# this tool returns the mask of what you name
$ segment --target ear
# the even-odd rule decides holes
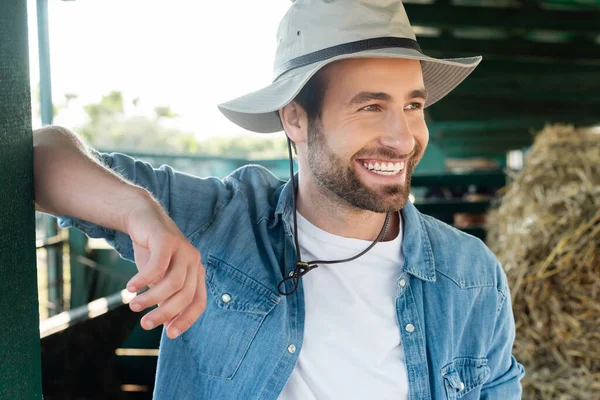
[[[307,116],[303,108],[298,104],[294,100],[279,110],[279,115],[285,132],[290,139],[296,144],[306,142],[307,138],[307,129],[308,121]]]

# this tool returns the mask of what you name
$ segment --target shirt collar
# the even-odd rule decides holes
[[[434,256],[429,235],[425,227],[424,218],[412,203],[409,200],[401,211],[404,232],[403,239],[403,252],[405,260],[404,270],[414,276],[429,282],[436,282],[435,263]]]
[[[273,194],[278,197],[274,220],[271,226],[272,228],[278,223],[280,218],[281,218],[287,235],[293,236],[293,220],[292,222],[293,214],[293,189],[291,180],[288,180],[280,189]],[[294,176],[296,186],[298,183],[298,175],[297,172]]]

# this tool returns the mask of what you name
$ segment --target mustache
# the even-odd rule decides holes
[[[356,154],[354,158],[370,158],[393,159],[408,159],[412,157],[421,153],[421,148],[420,143],[416,142],[411,152],[406,154],[398,152],[391,148],[386,147],[373,150],[362,150]]]

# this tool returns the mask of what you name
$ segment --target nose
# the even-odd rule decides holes
[[[380,137],[379,141],[382,146],[389,147],[402,154],[410,154],[413,150],[415,146],[415,140],[409,123],[403,111],[398,112],[389,112],[386,119],[386,133]]]

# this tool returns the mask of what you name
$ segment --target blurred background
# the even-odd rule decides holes
[[[412,199],[419,209],[487,242],[503,263],[512,285],[519,341],[515,346],[516,357],[527,365],[526,398],[592,399],[600,393],[600,351],[591,331],[600,329],[597,284],[600,239],[597,218],[599,192],[600,56],[600,0],[410,0],[404,3],[423,52],[434,57],[484,56],[482,64],[453,93],[426,111],[431,143],[414,177]],[[99,151],[121,151],[159,166],[164,163],[194,175],[223,177],[235,168],[250,162],[264,165],[283,180],[288,179],[284,133],[265,135],[247,132],[225,119],[215,105],[270,83],[277,25],[291,3],[286,0],[195,2],[188,1],[94,0],[80,1],[28,0],[29,58],[33,128],[55,123],[73,130]],[[137,269],[101,241],[91,240],[77,231],[58,229],[55,218],[36,212],[37,263],[44,394],[47,399],[151,398],[160,328],[145,333],[139,326],[139,315],[129,312],[125,304],[131,299],[121,290]],[[560,293],[580,287],[585,296],[552,298],[547,292],[568,278],[571,286]],[[584,252],[583,259],[567,258],[561,265],[552,250],[562,243],[562,255]]]

